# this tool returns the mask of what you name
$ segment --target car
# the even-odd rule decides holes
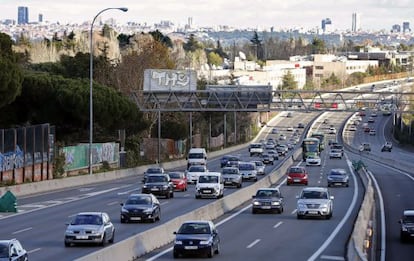
[[[190,183],[196,183],[198,179],[198,176],[207,172],[209,171],[205,165],[191,165],[186,172],[187,182]],[[230,161],[230,159],[229,158],[228,165]]]
[[[405,242],[409,240],[409,239],[413,240],[414,238],[414,210],[410,210],[406,209],[408,210],[404,210],[401,219],[399,220],[400,228],[400,240],[401,242]]]
[[[279,158],[279,152],[275,150],[268,150],[267,153],[268,155],[272,156],[274,160],[278,160]]]
[[[228,162],[231,157],[234,157],[231,155],[223,155],[220,160],[220,167],[222,168],[227,165]]]
[[[256,181],[258,180],[257,175],[256,164],[253,162],[241,162],[239,165],[239,170],[242,176],[243,180],[251,180]]]
[[[364,125],[363,130],[365,133],[369,133],[371,129],[370,127],[366,126],[365,127]]]
[[[174,186],[169,175],[167,174],[150,174],[149,176],[148,174],[146,180],[141,189],[141,193],[147,194],[151,193],[157,196],[163,196],[166,198],[170,198],[174,197]]]
[[[292,184],[299,184],[308,185],[308,173],[305,167],[299,166],[291,166],[287,171],[287,184],[288,186]]]
[[[126,203],[120,203],[121,207],[120,220],[121,223],[126,223],[135,221],[140,222],[149,221],[153,223],[160,220],[161,216],[161,207],[160,203],[156,197],[152,194],[130,194],[125,202]]]
[[[258,176],[259,175],[264,175],[265,173],[265,169],[266,165],[262,162],[264,161],[260,161],[259,160],[255,161],[251,161],[254,162],[256,164],[256,168]]]
[[[328,124],[329,123],[329,119],[325,118],[322,123],[324,124]]]
[[[341,149],[335,148],[331,148],[329,152],[329,157],[330,159],[335,158],[337,158],[342,159],[343,155],[343,151]]]
[[[19,240],[18,240],[14,238],[12,239],[8,239],[0,240],[0,260],[15,261],[27,261],[28,259],[28,253],[23,247]]]
[[[358,128],[354,125],[350,125],[348,128],[348,131],[356,131],[357,129]]]
[[[265,145],[265,149],[267,150],[271,150],[275,149],[276,145],[276,143],[271,142],[267,142]]]
[[[65,247],[69,247],[73,244],[82,244],[89,243],[98,244],[103,246],[107,243],[113,243],[115,236],[115,228],[113,224],[110,219],[109,215],[105,212],[81,212],[74,215],[70,223],[68,223],[64,234],[64,243]]]
[[[302,123],[298,123],[297,128],[305,128],[305,125]]]
[[[330,195],[330,191],[326,188],[320,187],[309,187],[302,189],[301,193],[297,197],[297,212],[296,210],[297,219],[301,219],[305,217],[323,217],[329,220],[333,215],[333,201],[334,197]]]
[[[187,168],[188,168],[192,165],[206,165],[207,163],[207,153],[205,148],[190,148],[190,149],[186,158],[187,160]]]
[[[279,156],[285,156],[289,151],[289,149],[287,145],[283,144],[278,144],[276,147],[276,151]]]
[[[258,155],[256,156],[260,156],[262,155],[264,151],[263,146],[261,143],[251,143],[249,146],[249,151],[250,157],[254,156]]]
[[[365,151],[369,151],[367,152],[371,151],[371,147],[370,143],[362,143],[359,150],[362,152]]]
[[[292,112],[288,112],[286,115],[286,117],[290,118],[293,117],[293,113]]]
[[[282,134],[279,135],[279,140],[286,140],[286,135]]]
[[[328,187],[335,186],[343,186],[348,187],[349,185],[349,176],[345,169],[339,168],[335,168],[330,170],[327,176],[327,183]]]
[[[375,121],[376,120],[372,117],[369,117],[367,121],[369,123],[374,123]]]
[[[328,132],[328,134],[336,134],[336,128],[334,127],[329,127]]]
[[[190,221],[192,220],[183,222],[178,230],[179,231],[174,232],[175,237],[173,249],[173,257],[177,258],[188,255],[201,255],[206,256],[211,258],[215,254],[219,254],[220,250],[220,237],[216,228],[213,222],[208,220],[198,220]]]
[[[307,166],[320,166],[321,164],[321,159],[319,155],[308,155],[305,160]]]
[[[255,214],[259,212],[274,212],[279,213],[279,214],[283,212],[284,208],[283,196],[282,195],[278,188],[259,188],[256,192],[256,194],[252,196],[252,213]]]
[[[153,167],[151,167],[147,168],[145,172],[144,171],[144,176],[142,181],[145,182],[145,178],[146,180],[147,175],[152,174],[161,174],[165,173],[165,171],[163,167],[155,166]]]
[[[376,135],[376,130],[374,129],[370,129],[369,134],[369,135],[374,136]]]
[[[286,129],[286,130],[290,132],[293,132],[294,130],[295,129],[291,126]]]
[[[367,116],[366,115],[365,111],[359,111],[357,115],[361,117]]]
[[[231,166],[238,167],[240,160],[241,159],[237,156],[233,156],[229,158],[226,166],[231,167]]]
[[[278,134],[278,129],[276,128],[272,128],[272,129],[271,133],[274,134]]]
[[[242,177],[238,168],[236,167],[226,167],[222,169],[221,173],[224,180],[224,186],[236,186],[237,188],[241,188],[242,186]]]
[[[379,115],[375,112],[371,112],[370,117],[376,117]]]
[[[269,164],[274,165],[274,160],[273,156],[270,155],[266,153],[262,155],[262,162],[267,165]]]
[[[222,198],[224,195],[224,181],[221,173],[219,172],[209,172],[199,176],[196,184],[195,191],[195,198],[197,199],[205,197],[210,198],[217,198],[215,199]]]
[[[187,179],[187,178],[184,172],[180,171],[171,171],[167,173],[169,175],[174,187],[174,190],[177,191],[187,191],[188,184]]]
[[[381,149],[381,152],[387,151],[390,152],[392,151],[392,143],[388,141],[386,142],[385,142]]]

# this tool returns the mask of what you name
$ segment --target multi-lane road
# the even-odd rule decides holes
[[[384,202],[385,232],[383,233],[385,244],[378,243],[376,254],[378,261],[382,254],[386,260],[412,260],[414,249],[412,244],[403,244],[399,243],[398,219],[404,208],[414,208],[413,194],[414,188],[413,172],[397,170],[399,159],[404,165],[414,164],[412,155],[401,149],[395,144],[392,152],[380,152],[381,145],[390,138],[384,127],[390,121],[388,117],[378,116],[372,126],[377,129],[377,136],[370,136],[359,129],[354,132],[347,131],[345,126],[344,141],[356,149],[361,142],[370,142],[373,149],[369,155],[361,155],[346,151],[347,157],[340,159],[329,159],[326,151],[322,153],[322,167],[307,167],[309,172],[309,186],[326,186],[326,173],[332,168],[344,168],[351,174],[351,180],[349,188],[329,188],[334,198],[333,218],[329,220],[312,219],[296,220],[296,196],[302,188],[301,186],[286,186],[283,178],[274,186],[279,186],[285,198],[285,211],[281,214],[251,215],[250,201],[215,221],[222,239],[220,254],[213,258],[221,260],[345,260],[347,244],[364,192],[360,179],[350,168],[350,159],[361,159],[367,164],[375,179]],[[139,192],[142,185],[139,172],[136,177],[128,178],[92,185],[19,198],[19,213],[9,216],[0,217],[1,238],[18,238],[29,252],[30,260],[73,260],[99,250],[101,247],[87,246],[64,247],[63,236],[66,222],[75,214],[82,211],[104,211],[109,214],[116,228],[115,242],[122,240],[153,227],[158,226],[173,218],[210,203],[214,199],[198,200],[194,199],[194,186],[190,185],[189,191],[176,193],[173,199],[161,199],[162,209],[161,221],[157,223],[133,224],[121,224],[119,220],[120,205],[130,193]],[[275,126],[284,133],[290,135],[286,129],[300,122],[307,124],[312,122],[318,113],[294,112],[291,118],[284,117],[284,112],[269,124],[263,135],[278,137],[269,131]],[[325,132],[328,126],[322,123],[322,118],[329,118],[329,122],[339,130],[350,114],[342,112],[324,114],[312,124],[312,130],[320,130]],[[171,244],[140,258],[162,260],[172,259]],[[220,171],[219,158],[209,159],[208,169]],[[250,159],[247,149],[232,153],[240,155],[245,161]],[[277,164],[266,168],[267,174],[277,168]],[[237,189],[227,188],[224,195],[232,193]],[[244,182],[243,187],[248,186],[250,182]],[[377,216],[382,217],[379,211]]]

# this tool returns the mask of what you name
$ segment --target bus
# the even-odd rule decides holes
[[[302,156],[303,160],[307,160],[305,159],[310,155],[315,155],[319,156],[321,151],[320,146],[320,141],[318,138],[314,138],[310,137],[311,138],[305,138],[302,143]]]
[[[320,151],[324,150],[325,146],[325,134],[320,132],[315,132],[313,133],[312,133],[310,137],[313,138],[318,138],[319,140]]]

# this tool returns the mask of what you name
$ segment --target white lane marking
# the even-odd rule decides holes
[[[116,202],[111,202],[107,204],[108,206],[115,205],[119,203],[118,201],[114,201]]]
[[[292,215],[296,214],[297,210],[298,209],[294,209],[291,213]]]
[[[159,204],[161,205],[165,205],[169,203],[169,201],[164,201]]]
[[[46,205],[36,204],[28,204],[24,205],[20,205],[16,206],[19,208],[41,208],[46,207]]]
[[[344,257],[340,256],[333,256],[323,255],[319,258],[327,260],[333,260],[344,261],[345,259]]]
[[[276,228],[283,224],[283,222],[281,221],[279,222],[272,227],[275,228]]]
[[[245,248],[251,248],[252,247],[261,241],[260,239],[257,239],[254,241]]]
[[[123,195],[131,193],[131,192],[139,190],[139,188],[135,188],[127,191],[121,192],[116,193],[119,195]]]
[[[41,248],[37,248],[29,251],[26,252],[29,254],[36,252],[41,250]]]
[[[80,188],[79,190],[80,192],[84,192],[89,191],[94,189],[95,188],[90,188],[86,187],[88,188]]]
[[[16,231],[12,233],[13,235],[18,234],[23,232],[28,231],[34,228],[31,227],[26,228],[21,230]]]
[[[321,255],[322,252],[326,249],[336,236],[342,228],[347,220],[348,220],[352,212],[356,205],[357,199],[359,192],[356,176],[353,169],[352,163],[346,155],[345,156],[347,163],[349,169],[352,174],[353,182],[355,184],[355,188],[351,204],[346,213],[329,237],[326,240],[320,247],[308,260],[308,261],[312,261],[316,260],[317,257]]]
[[[55,200],[52,200],[43,202],[45,204],[59,204],[63,203],[63,201]]]

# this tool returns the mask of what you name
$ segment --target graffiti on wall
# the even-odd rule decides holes
[[[14,151],[9,152],[5,153],[0,153],[0,171],[6,171],[24,167],[24,154],[22,150],[21,150],[19,146],[16,146],[16,150]]]

